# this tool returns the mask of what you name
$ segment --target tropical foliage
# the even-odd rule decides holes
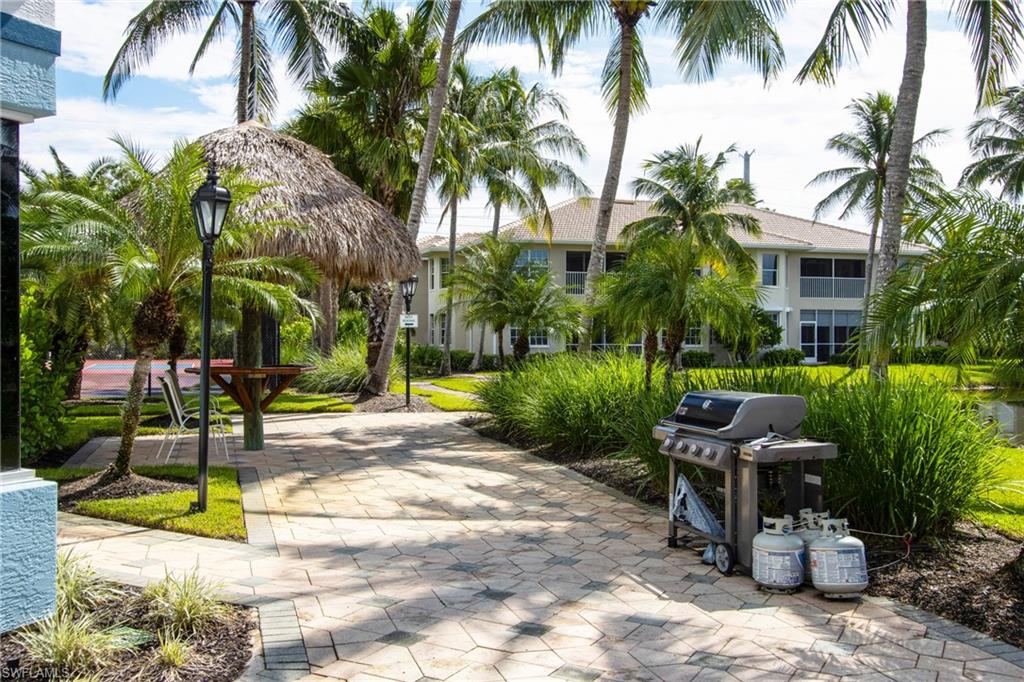
[[[52,270],[66,267],[91,274],[95,283],[129,311],[129,332],[136,358],[125,407],[121,443],[112,471],[119,476],[128,472],[146,381],[154,354],[186,317],[199,309],[201,262],[190,200],[208,172],[202,149],[196,144],[177,143],[165,166],[158,171],[154,157],[123,139],[115,139],[122,151],[121,171],[132,180],[133,192],[121,202],[67,191],[44,192],[36,195],[27,210],[23,255],[27,260],[49,262]],[[236,210],[231,211],[216,246],[214,316],[238,322],[238,305],[251,306],[276,316],[304,314],[316,315],[316,308],[298,295],[313,284],[317,275],[311,264],[301,257],[270,257],[250,255],[254,244],[283,226],[274,221],[252,220],[236,209],[253,198],[261,187],[247,181],[239,170],[226,170],[222,182],[231,189]]]
[[[952,193],[945,193],[918,208],[911,228],[927,235],[937,244],[930,252],[899,269],[888,286],[878,294],[864,332],[866,345],[913,346],[921,339],[940,339],[948,344],[947,357],[959,362],[971,362],[982,352],[1010,358],[1024,358],[1024,209],[978,190],[962,189]]]
[[[895,113],[895,103],[889,93],[880,92],[856,99],[847,108],[853,117],[855,126],[852,131],[837,134],[828,140],[826,147],[850,160],[855,165],[834,168],[818,174],[809,184],[814,185],[838,184],[815,206],[815,217],[819,217],[837,208],[841,208],[840,219],[847,219],[859,213],[869,220],[870,232],[865,270],[865,301],[869,300],[872,284],[878,230],[883,218],[885,190]],[[947,131],[936,128],[915,140],[910,163],[910,172],[907,187],[907,198],[910,205],[914,205],[940,190],[942,186],[941,176],[924,154],[925,149],[938,143]]]
[[[687,79],[698,81],[711,79],[725,58],[737,57],[754,66],[767,81],[781,70],[784,60],[781,42],[773,26],[785,4],[776,0],[695,3],[678,0],[615,0],[566,3],[495,0],[464,29],[461,39],[464,43],[529,41],[536,45],[541,62],[549,64],[554,74],[561,72],[568,51],[588,38],[612,36],[602,75],[602,95],[614,118],[609,160],[599,201],[599,207],[585,287],[585,305],[589,309],[595,302],[597,281],[603,272],[611,213],[619,181],[631,115],[647,107],[646,89],[650,82],[650,67],[645,55],[641,26],[665,30],[676,40],[674,52],[680,70]],[[589,350],[592,321],[585,316],[581,350]]]
[[[1001,197],[1019,202],[1024,196],[1024,87],[1011,87],[999,94],[993,104],[993,114],[980,117],[970,125],[969,131],[971,150],[978,159],[972,163],[964,170],[961,183],[976,187],[988,181],[999,186]]]

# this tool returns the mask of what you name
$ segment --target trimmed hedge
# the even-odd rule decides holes
[[[688,350],[679,354],[679,366],[685,368],[711,368],[714,364],[715,358],[713,353],[707,351],[697,350]]]
[[[762,355],[759,361],[761,365],[770,366],[800,366],[806,357],[801,349],[786,348],[768,350]]]

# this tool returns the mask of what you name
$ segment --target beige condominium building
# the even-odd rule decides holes
[[[762,231],[757,237],[737,230],[733,236],[746,248],[757,264],[762,306],[783,330],[783,347],[802,349],[808,363],[826,362],[843,347],[859,325],[864,291],[868,234],[859,231],[754,207],[731,204],[727,210],[757,217]],[[522,260],[548,267],[555,281],[571,294],[582,297],[599,202],[594,198],[569,200],[550,209],[553,223],[550,239],[544,233],[534,233],[521,219],[502,228],[501,235],[522,244]],[[445,312],[444,281],[449,268],[447,236],[433,235],[420,240],[422,262],[413,310],[420,318],[415,340],[420,344],[443,345]],[[617,200],[614,205],[608,239],[606,270],[617,268],[627,256],[619,240],[623,227],[650,214],[651,203],[639,200]],[[476,350],[481,329],[463,324],[458,304],[453,308],[452,349]],[[530,332],[530,352],[555,352],[572,346],[573,339],[562,339],[541,329]],[[724,351],[711,342],[708,328],[697,326],[688,331],[686,349],[710,350],[724,357]],[[622,342],[607,331],[597,330],[594,341],[597,347],[617,347]],[[459,234],[456,255],[480,240],[482,233]],[[484,329],[484,353],[497,353],[497,338],[491,329]],[[901,254],[909,257],[925,252],[921,245],[903,243]],[[506,353],[522,330],[505,330]]]

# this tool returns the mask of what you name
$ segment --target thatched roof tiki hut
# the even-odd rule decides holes
[[[251,180],[269,184],[247,208],[265,219],[280,220],[303,226],[302,230],[283,229],[271,240],[258,246],[259,251],[268,255],[302,254],[316,264],[324,276],[319,295],[324,314],[324,329],[332,343],[337,324],[337,284],[342,281],[366,284],[404,279],[416,271],[420,257],[414,241],[402,223],[335,168],[328,157],[316,148],[294,138],[271,130],[255,122],[248,122],[207,134],[198,140],[206,150],[208,158],[220,167],[241,167]],[[259,313],[249,310],[244,312],[237,362],[246,366],[262,366]],[[262,416],[258,411],[245,415],[245,449],[263,449]]]

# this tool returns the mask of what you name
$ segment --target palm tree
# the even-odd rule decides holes
[[[1024,349],[1024,208],[973,188],[961,188],[951,193],[945,193],[925,203],[912,213],[911,229],[929,234],[936,247],[896,271],[889,287],[879,291],[864,329],[862,343],[868,351],[876,351],[878,346],[915,345],[923,338],[940,338],[949,344],[949,358],[961,362],[973,362],[982,348],[995,355],[1020,359]]]
[[[273,47],[280,47],[286,52],[288,73],[297,83],[305,83],[323,74],[327,64],[327,50],[331,47],[342,47],[354,21],[348,6],[335,0],[263,0],[258,17],[256,11],[257,0],[152,0],[128,24],[125,38],[103,80],[103,99],[113,99],[128,80],[153,59],[161,45],[173,36],[200,28],[205,20],[209,22],[189,69],[190,76],[209,48],[231,30],[237,32],[237,72],[238,84],[236,110],[238,124],[273,112],[277,97],[272,75]]]
[[[845,219],[860,211],[868,217],[871,226],[865,272],[865,286],[862,319],[866,319],[871,291],[878,229],[883,217],[884,195],[895,114],[895,104],[888,92],[880,92],[853,100],[847,108],[854,118],[855,129],[850,132],[839,133],[828,140],[825,148],[836,152],[853,161],[855,165],[831,169],[818,174],[807,186],[840,182],[815,208],[815,217],[819,218],[837,206],[843,207],[839,218]],[[942,189],[942,176],[924,155],[922,150],[936,143],[948,133],[945,129],[935,129],[915,140],[907,191],[912,205]]]
[[[979,159],[968,166],[963,173],[960,183],[976,187],[986,182],[992,182],[1001,185],[1000,197],[1019,202],[1024,196],[1024,87],[1011,87],[1000,93],[993,105],[999,115],[980,117],[969,126],[969,134],[972,152]]]
[[[25,257],[26,250],[34,247],[40,239],[44,239],[52,216],[49,211],[37,205],[38,196],[54,192],[65,192],[83,195],[99,202],[117,201],[130,189],[117,162],[105,157],[92,161],[83,173],[77,174],[61,159],[54,148],[49,147],[55,170],[38,170],[24,162],[20,168],[28,183],[21,189],[22,223],[22,276],[40,283],[35,295],[38,304],[50,312],[56,333],[51,347],[68,349],[59,356],[70,364],[65,398],[79,399],[86,352],[91,341],[102,340],[114,323],[111,318],[116,315],[108,282],[102,269],[89,264],[82,266],[58,264],[47,258]]]
[[[496,0],[465,28],[460,40],[467,45],[485,41],[529,41],[536,44],[541,62],[548,62],[556,75],[562,68],[568,51],[586,39],[611,33],[611,43],[602,74],[604,98],[614,120],[609,160],[600,197],[585,290],[586,309],[593,307],[596,282],[603,271],[608,231],[619,182],[630,117],[645,106],[650,73],[641,38],[640,23],[647,17],[653,30],[667,30],[677,39],[675,53],[680,71],[690,80],[709,80],[726,57],[738,57],[758,69],[766,81],[783,68],[783,48],[772,24],[786,4],[781,0],[735,0],[728,2],[695,2],[684,0],[613,0],[577,2],[524,2],[520,0]],[[593,321],[585,314],[581,350],[589,350]]]
[[[436,22],[436,2],[421,2],[405,20],[390,7],[374,7],[352,28],[344,57],[331,68],[329,74],[317,80],[307,88],[310,98],[286,128],[286,132],[319,148],[331,157],[336,167],[402,221],[407,221],[417,168],[414,151],[422,137],[428,94],[436,78],[439,39]],[[368,285],[363,306],[367,316],[367,365],[373,369],[383,341],[392,293],[390,283],[382,282]],[[321,354],[328,356],[335,341],[330,329],[318,336]],[[333,299],[335,282],[326,281],[321,284],[323,300]]]
[[[184,310],[197,309],[201,286],[201,261],[190,201],[192,193],[207,174],[203,148],[197,144],[177,143],[164,169],[155,169],[152,156],[122,139],[114,138],[123,153],[122,166],[136,189],[122,202],[104,201],[72,192],[47,192],[36,197],[36,205],[51,216],[35,241],[26,248],[26,258],[49,259],[60,267],[93,268],[102,274],[113,295],[133,308],[129,335],[137,355],[123,412],[121,443],[110,476],[128,475],[145,385],[155,353],[179,324]],[[237,170],[227,170],[222,182],[232,190],[234,210],[230,213],[216,247],[214,315],[236,319],[239,304],[275,315],[296,314],[315,315],[315,308],[296,294],[316,280],[316,270],[302,257],[252,257],[251,245],[283,226],[278,221],[249,221],[236,209],[251,200],[263,187],[247,182]]]
[[[664,349],[667,359],[664,378],[666,388],[671,386],[675,358],[692,323],[708,324],[733,336],[751,338],[750,332],[756,324],[750,309],[757,301],[757,291],[750,276],[722,263],[714,248],[702,243],[697,231],[687,231],[681,234],[664,234],[648,235],[634,242],[625,264],[618,270],[605,275],[602,281],[599,309],[616,329],[631,336],[643,335],[643,355],[645,363],[645,388],[650,388],[652,369],[656,358],[658,330],[664,329]]]
[[[430,97],[429,113],[412,196],[407,226],[414,240],[418,235],[423,207],[434,161],[435,151],[440,130],[441,117],[445,107],[452,53],[461,7],[461,0],[449,0],[446,20],[438,60],[437,76]],[[387,390],[399,318],[403,309],[403,299],[397,290],[392,294],[391,305],[383,341],[376,363],[368,378],[366,389],[368,393],[381,394]]]
[[[735,238],[734,232],[760,234],[759,220],[747,213],[730,210],[727,205],[734,191],[721,185],[720,173],[729,155],[735,151],[734,145],[717,154],[701,153],[699,138],[695,145],[685,145],[659,154],[644,163],[645,177],[637,178],[632,184],[635,195],[652,201],[650,215],[626,226],[623,237],[636,249],[646,252],[664,246],[663,236],[683,239],[701,254],[702,261],[694,263],[693,267],[711,266],[719,272],[735,272],[736,276],[752,283],[756,270],[754,260]],[[688,319],[666,324],[663,342],[667,360],[666,374],[670,377],[686,334]]]
[[[517,274],[523,274],[517,264],[521,251],[519,244],[486,234],[479,243],[468,248],[465,253],[463,262],[448,275],[447,295],[464,311],[462,316],[467,326],[476,324],[490,326],[496,334],[499,368],[504,369],[504,331],[509,325],[511,304],[510,295]]]
[[[554,282],[549,271],[539,272],[515,272],[508,294],[508,324],[518,332],[513,345],[513,357],[519,362],[529,354],[529,338],[532,333],[542,331],[546,334],[555,334],[566,338],[578,333],[580,326],[580,312],[577,304],[564,288]]]
[[[581,161],[587,156],[585,146],[565,121],[567,116],[564,100],[559,94],[536,83],[528,88],[523,84],[518,70],[514,68],[495,72],[490,78],[494,84],[489,99],[488,145],[482,150],[484,159],[480,169],[481,181],[493,211],[492,236],[498,236],[503,208],[509,207],[526,218],[526,224],[535,231],[542,229],[550,233],[552,222],[545,192],[550,189],[564,188],[578,195],[590,194],[590,190],[565,159]],[[485,330],[482,326],[472,367],[478,366],[483,354]]]
[[[914,150],[916,118],[924,72],[927,35],[927,3],[922,0],[907,0],[906,53],[894,117],[885,190],[881,241],[877,280],[884,287],[896,269],[902,235],[902,225]],[[1024,41],[1024,14],[1019,3],[1012,0],[959,0],[952,5],[951,14],[972,45],[971,57],[976,77],[979,106],[990,103],[1004,86],[1006,75],[1015,73],[1020,63],[1020,49]],[[862,47],[867,48],[876,32],[891,25],[896,6],[892,1],[839,0],[827,24],[823,37],[799,72],[798,82],[809,78],[822,83],[834,83],[839,69],[845,62],[857,59],[857,47],[852,37],[855,32]],[[887,371],[888,349],[880,346],[872,359],[872,374],[883,377]]]

